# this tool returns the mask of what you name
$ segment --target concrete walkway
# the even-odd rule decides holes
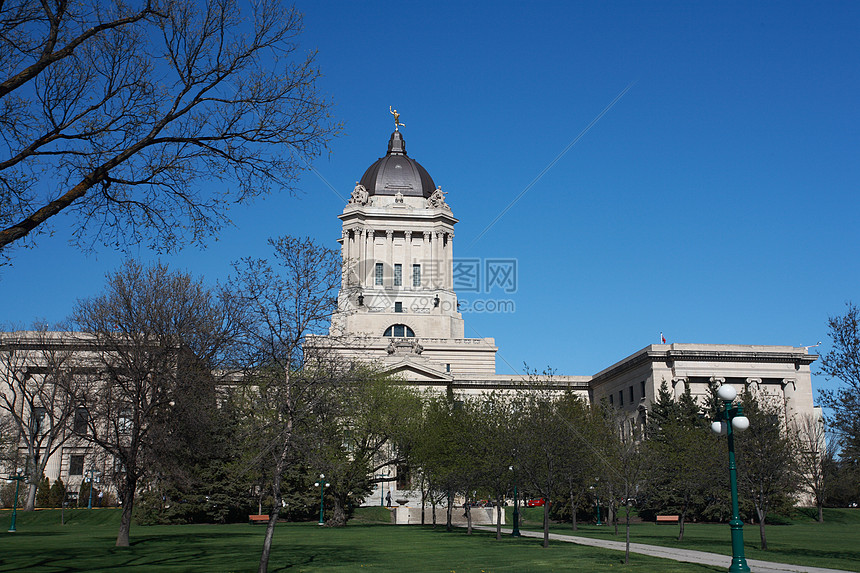
[[[651,545],[630,542],[630,552],[678,561],[708,565],[727,569],[731,564],[731,558],[721,554],[692,550]],[[771,562],[752,559],[746,559],[752,573],[846,573],[841,570]],[[625,551],[625,542],[590,538],[563,534],[549,533],[549,539],[620,551]],[[521,530],[521,536],[543,539],[543,531],[531,531]],[[474,529],[495,532],[495,527],[483,526],[474,526]],[[503,533],[510,534],[511,528],[502,528]]]

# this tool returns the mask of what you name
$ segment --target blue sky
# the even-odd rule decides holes
[[[214,282],[226,278],[231,261],[243,256],[267,256],[266,238],[285,234],[310,235],[335,247],[343,201],[369,164],[384,154],[392,126],[389,104],[400,110],[408,153],[427,168],[459,218],[454,245],[456,257],[517,259],[517,292],[461,296],[514,300],[515,313],[466,313],[467,336],[494,336],[499,347],[498,372],[550,367],[562,374],[592,374],[657,340],[662,330],[670,342],[811,345],[826,338],[826,317],[842,312],[846,300],[860,301],[858,198],[860,175],[860,3],[557,2],[415,3],[300,2],[306,16],[302,47],[319,50],[322,89],[331,95],[346,129],[303,180],[299,197],[274,196],[231,213],[234,224],[205,250],[187,250],[164,259]],[[104,250],[87,256],[67,245],[71,221],[63,217],[35,249],[14,251],[14,264],[0,275],[1,320],[26,325],[37,317],[57,322],[69,314],[76,299],[96,294],[123,254]],[[489,225],[623,91],[624,95],[494,224]],[[156,256],[142,248],[131,253],[144,261]]]

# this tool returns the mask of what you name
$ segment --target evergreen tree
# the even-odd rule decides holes
[[[36,494],[36,505],[43,508],[50,507],[50,482],[49,478],[45,476],[39,483]]]
[[[50,507],[62,507],[66,493],[66,488],[61,478],[59,478],[50,486],[48,503]]]

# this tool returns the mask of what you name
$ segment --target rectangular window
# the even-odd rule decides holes
[[[383,263],[375,263],[375,286],[383,286]]]
[[[641,381],[640,383],[641,393],[643,398],[645,397],[646,393],[646,383],[645,381]]]
[[[619,406],[623,406],[624,404],[623,393],[624,392],[620,390],[619,393]]]
[[[634,388],[635,387],[631,386],[629,388],[629,396],[631,404],[634,402]]]
[[[86,435],[87,431],[88,421],[88,411],[84,408],[77,408],[74,415],[73,432],[78,435]]]
[[[35,407],[32,409],[31,426],[31,431],[33,436],[39,436],[48,429],[47,410],[43,407]]]
[[[394,286],[402,286],[402,264],[394,264]]]
[[[613,395],[610,394],[609,397],[609,402],[610,406],[613,406],[614,404],[614,400]]]
[[[78,475],[83,475],[84,465],[84,455],[75,454],[70,456],[69,469],[69,475],[77,476]]]
[[[395,313],[402,313],[403,311],[402,302],[395,302]]]
[[[414,287],[421,287],[421,264],[413,264],[412,285]]]
[[[120,411],[117,421],[117,430],[119,434],[130,434],[132,430],[133,422],[132,416],[132,412],[130,408],[125,408]]]

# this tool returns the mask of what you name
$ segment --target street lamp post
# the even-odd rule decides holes
[[[518,498],[516,474],[514,474],[514,501],[513,522],[513,526],[511,535],[516,537],[521,536],[519,528],[519,511]],[[514,470],[513,466],[509,466],[509,470],[512,471]]]
[[[92,467],[87,470],[88,477],[85,478],[85,480],[89,485],[89,494],[88,509],[92,509],[93,489],[94,484],[98,483],[101,472],[96,470]]]
[[[330,486],[330,484],[324,481],[324,473],[319,475],[320,480],[314,483],[314,487],[320,487],[321,491],[320,512],[319,521],[318,525],[323,526],[324,524],[324,490],[326,486]]]
[[[385,503],[384,499],[385,497],[385,493],[384,489],[385,487],[385,483],[384,478],[386,478],[390,475],[387,472],[379,474],[374,477],[382,478],[379,483],[380,487],[380,506],[385,508]]]
[[[743,523],[739,516],[738,494],[737,487],[737,476],[734,447],[734,432],[747,430],[750,423],[748,418],[744,416],[741,404],[731,406],[737,395],[736,388],[727,384],[722,384],[717,392],[718,397],[723,403],[723,409],[718,413],[717,420],[711,424],[711,428],[715,433],[727,435],[729,458],[729,467],[732,503],[732,517],[730,522],[732,549],[732,562],[728,572],[733,573],[745,573],[751,571],[745,559],[743,541]]]
[[[26,479],[19,468],[15,475],[10,475],[7,481],[15,481],[16,483],[15,494],[13,502],[13,510],[10,527],[8,532],[16,532],[17,503],[18,499],[20,482]]]
[[[590,489],[594,491],[596,497],[597,513],[597,518],[596,525],[600,526],[603,525],[601,518],[600,500],[599,496],[599,492],[594,486],[590,486]]]

